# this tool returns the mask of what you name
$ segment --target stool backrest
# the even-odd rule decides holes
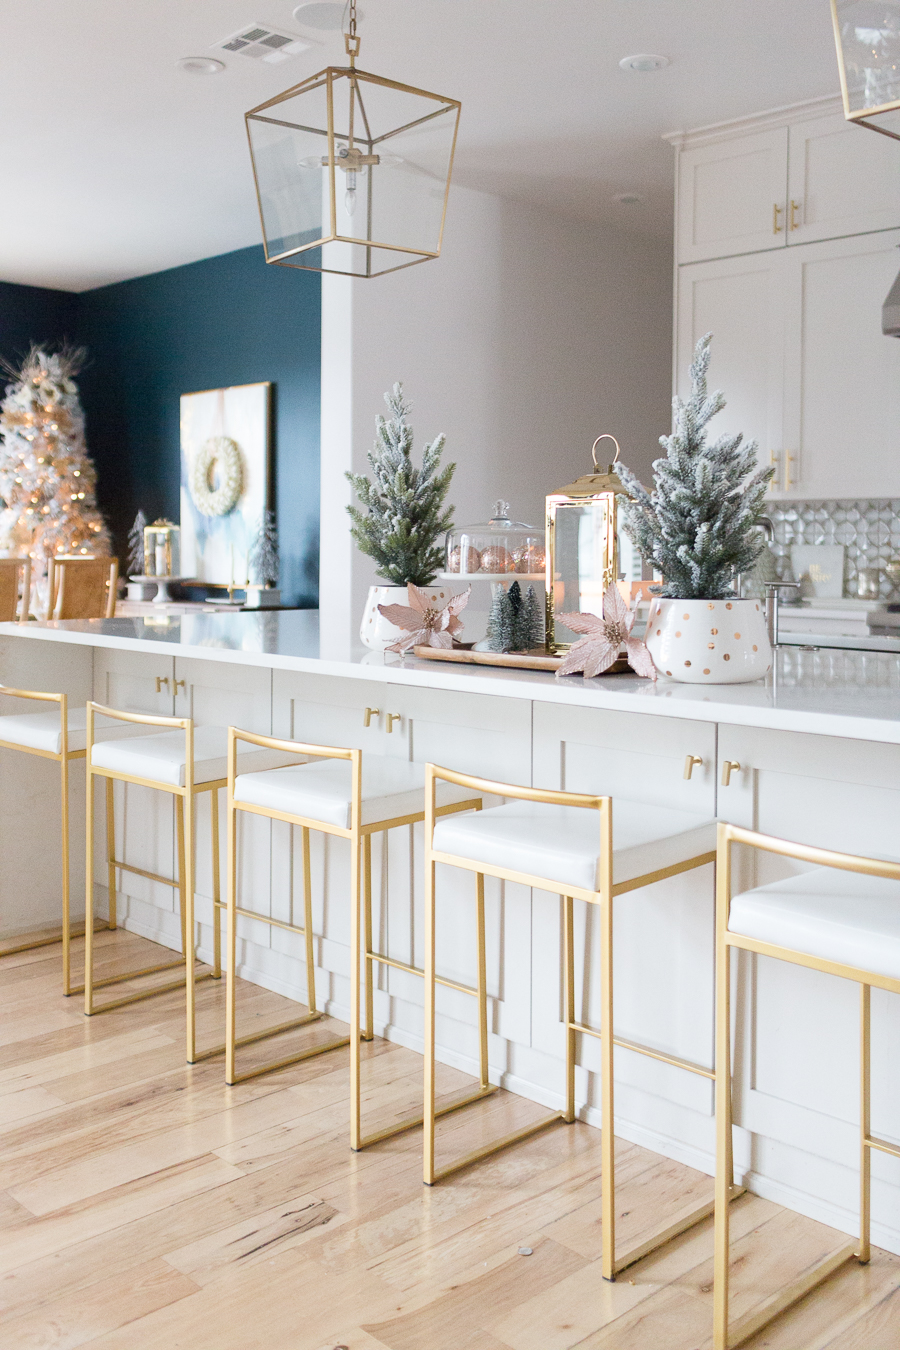
[[[25,558],[0,559],[0,621],[27,621],[30,606],[31,584],[31,572],[30,559]],[[22,597],[20,611],[19,604],[20,588]]]
[[[118,558],[50,558],[48,572],[48,619],[114,618],[118,577]]]

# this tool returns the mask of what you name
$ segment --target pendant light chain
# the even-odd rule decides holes
[[[351,69],[355,64],[355,59],[359,52],[360,44],[360,39],[357,33],[357,5],[356,0],[349,0],[349,31],[345,35],[345,48],[350,61]]]

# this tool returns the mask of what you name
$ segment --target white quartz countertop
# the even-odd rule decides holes
[[[454,690],[612,710],[786,730],[900,744],[900,655],[885,651],[824,649],[807,651],[792,646],[778,650],[773,675],[751,684],[696,686],[661,678],[655,684],[632,675],[601,676],[588,681],[579,676],[557,679],[549,673],[432,662],[350,648],[320,636],[317,610],[199,614],[174,617],[0,624],[0,637],[76,644],[432,688]]]

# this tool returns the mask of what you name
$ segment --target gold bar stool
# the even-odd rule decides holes
[[[715,1070],[613,1035],[613,898],[715,861],[715,821],[696,814],[623,800],[617,801],[614,820],[613,798],[515,786],[461,774],[427,764],[425,856],[425,1094],[424,1181],[430,1185],[475,1162],[555,1124],[575,1121],[576,1036],[581,1032],[601,1039],[602,1119],[602,1274],[607,1280],[712,1213],[713,1203],[707,1203],[619,1258],[615,1250],[614,1046],[621,1046],[714,1081]],[[483,877],[488,875],[563,895],[563,973],[566,1043],[565,1110],[473,1151],[437,1172],[434,1161],[435,1079],[435,863],[446,864],[476,873],[480,954],[483,963]],[[597,1030],[575,1018],[573,898],[600,906],[603,1026]],[[437,821],[434,805],[437,783],[444,781],[476,793],[511,797],[514,801],[473,814]],[[487,1085],[487,1025],[483,968],[478,982],[482,1052],[481,1083]]]
[[[718,825],[716,1057],[720,1072],[716,1082],[716,1131],[717,1135],[714,1298],[714,1348],[724,1350],[741,1345],[854,1256],[863,1264],[870,1259],[870,1166],[872,1149],[900,1158],[900,1148],[870,1134],[870,998],[872,986],[900,994],[900,863],[860,857],[787,841],[727,824]],[[729,1214],[727,1200],[733,1177],[730,1077],[730,952],[734,947],[853,980],[860,985],[860,1233],[858,1242],[850,1241],[748,1315],[729,1327]],[[736,843],[816,865],[813,870],[732,897],[732,845]]]
[[[223,1052],[224,1044],[198,1053],[196,1045],[196,981],[221,976],[220,884],[217,791],[227,784],[227,729],[211,726],[195,727],[192,720],[124,712],[87,702],[87,895],[93,896],[93,855],[94,777],[106,780],[107,856],[111,927],[115,927],[116,869],[136,874],[178,890],[180,899],[182,956],[122,975],[95,981],[93,974],[93,943],[91,926],[86,929],[85,1013],[89,1015],[112,1010],[181,986],[183,978],[186,990],[187,1060],[191,1064]],[[153,788],[175,797],[178,859],[178,879],[166,877],[115,859],[114,781]],[[195,803],[198,793],[211,793],[214,969],[197,974],[195,969],[194,877],[195,873]],[[94,990],[177,967],[185,972],[178,980],[111,1000],[98,1007],[94,1006]],[[156,735],[132,735],[127,741],[94,741],[94,718],[96,713],[127,724],[157,728]],[[248,769],[272,766],[272,755],[246,754]]]
[[[377,963],[421,976],[424,972],[372,949],[372,835],[424,820],[423,795],[425,771],[422,765],[380,756],[363,757],[361,750],[316,745],[251,734],[231,727],[229,734],[228,815],[226,1082],[234,1084],[350,1043],[351,1049],[351,1147],[356,1151],[423,1123],[420,1114],[364,1138],[361,1131],[360,997],[361,939],[364,943],[365,1040],[374,1039],[372,964]],[[321,1019],[315,999],[309,839],[309,830],[350,840],[351,963],[351,1035],[305,1049],[240,1075],[235,1069],[236,1048]],[[251,1036],[236,1037],[236,926],[239,915],[305,936],[308,1014]],[[301,827],[303,840],[304,926],[269,918],[237,904],[236,865],[236,813],[240,811]],[[308,761],[265,772],[238,773],[236,748],[241,741]],[[448,786],[434,805],[435,816],[480,809],[481,798]],[[482,1089],[445,1110],[455,1109],[486,1094]]]

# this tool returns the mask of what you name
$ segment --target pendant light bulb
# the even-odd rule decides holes
[[[357,195],[356,184],[357,176],[356,171],[348,170],[346,174],[346,189],[344,201],[348,215],[353,216],[356,208],[357,200]]]

